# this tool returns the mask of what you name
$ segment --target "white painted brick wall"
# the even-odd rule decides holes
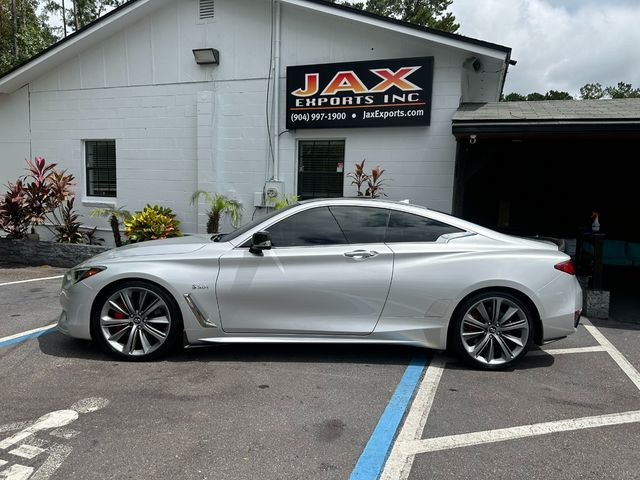
[[[261,191],[268,174],[269,147],[266,129],[265,98],[270,34],[268,2],[253,0],[217,0],[215,23],[195,24],[195,0],[173,1],[141,21],[31,83],[31,151],[70,170],[78,179],[78,196],[83,198],[83,139],[116,139],[117,146],[118,205],[136,211],[149,202],[169,206],[178,214],[184,231],[202,231],[206,222],[206,206],[190,206],[189,199],[196,187],[234,196],[245,205],[245,221],[253,215],[253,192]],[[283,5],[280,129],[284,130],[285,67],[289,65],[434,55],[435,61],[432,119],[430,127],[309,130],[283,133],[280,138],[280,176],[290,194],[297,190],[296,142],[300,139],[346,139],[345,196],[356,193],[346,175],[357,161],[367,158],[367,167],[382,166],[387,180],[385,191],[391,199],[409,199],[444,211],[451,208],[456,144],[451,132],[451,118],[462,96],[462,79],[471,84],[474,80],[463,73],[462,63],[469,53],[334,18],[328,18]],[[0,142],[3,176],[13,175],[28,150],[28,114],[26,88],[8,97],[0,97]],[[221,50],[221,65],[213,67],[196,66],[190,49],[207,46]],[[107,228],[106,220],[89,218],[90,204],[80,209],[86,223]]]

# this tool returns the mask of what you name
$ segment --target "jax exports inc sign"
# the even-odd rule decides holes
[[[409,58],[300,66],[288,66],[287,71],[287,129],[401,126],[430,125],[433,72],[433,57]]]

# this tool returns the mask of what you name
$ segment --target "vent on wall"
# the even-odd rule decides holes
[[[199,0],[199,20],[208,20],[214,18],[215,8],[215,0]]]

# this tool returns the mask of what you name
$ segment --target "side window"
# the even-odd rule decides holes
[[[330,209],[347,239],[350,244],[367,243],[383,243],[385,238],[385,233],[389,217],[389,210],[380,208],[366,207],[340,206],[333,206],[328,208]]]
[[[425,217],[404,212],[391,211],[386,237],[386,243],[413,242],[435,242],[443,234],[464,232],[460,229]]]
[[[116,172],[116,144],[114,140],[89,141],[88,139],[85,143],[86,194],[91,197],[117,197]]]
[[[327,207],[321,207],[304,211],[289,217],[273,225],[267,229],[271,235],[272,245],[275,247],[308,246],[346,244],[347,240],[342,232],[335,219]]]

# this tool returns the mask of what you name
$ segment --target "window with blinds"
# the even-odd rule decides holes
[[[96,197],[117,197],[116,172],[116,147],[115,140],[101,140],[99,141],[85,141],[86,169],[86,180],[87,196]]]
[[[301,199],[343,197],[345,140],[300,140],[298,144],[298,194]]]

